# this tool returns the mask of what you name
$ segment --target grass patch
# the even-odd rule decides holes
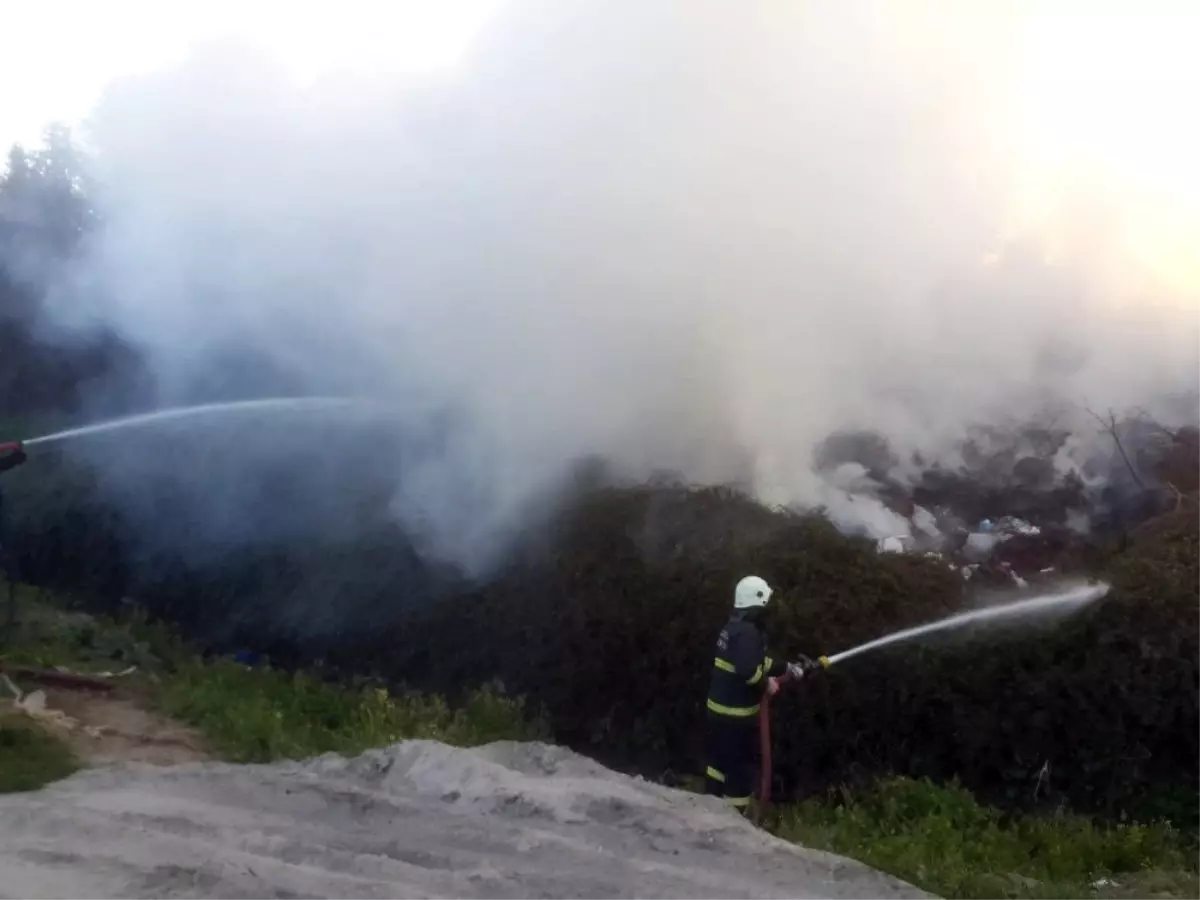
[[[284,758],[300,758],[332,751],[349,754],[411,738],[432,739],[459,746],[472,746],[503,739],[521,740],[546,739],[547,730],[541,720],[528,716],[521,701],[508,697],[495,688],[486,687],[471,693],[461,707],[451,709],[442,698],[413,692],[394,693],[381,686],[348,687],[326,682],[304,672],[291,673],[265,668],[250,668],[225,660],[209,663],[191,662],[163,682],[158,694],[163,711],[200,729],[224,758],[240,762],[264,762]]]
[[[0,648],[0,659],[12,664],[49,668],[60,665],[86,674],[138,666],[136,675],[119,680],[119,686],[133,691],[164,713],[196,727],[219,756],[234,762],[265,762],[286,758],[302,758],[332,751],[349,754],[411,738],[433,739],[457,746],[473,746],[496,740],[549,739],[549,730],[543,718],[529,713],[520,699],[509,697],[497,686],[485,686],[470,693],[453,709],[439,696],[395,689],[378,683],[348,685],[325,680],[311,673],[245,666],[228,659],[204,660],[163,626],[149,622],[135,610],[119,621],[72,611],[29,589],[22,589],[18,625]]]
[[[46,731],[35,723],[20,715],[2,715],[0,719],[0,793],[6,793],[35,790],[71,774],[78,768],[78,762],[68,745],[60,738]]]
[[[778,813],[771,827],[780,837],[852,857],[947,898],[1002,897],[1052,898],[1141,896],[1194,897],[1200,895],[1196,850],[1192,842],[1166,824],[1101,827],[1084,818],[1069,815],[1008,817],[978,802],[965,789],[903,778],[890,778],[861,794],[840,796],[829,801],[810,801]]]
[[[64,666],[84,673],[117,670],[135,666],[145,674],[169,674],[179,663],[194,656],[166,627],[148,621],[140,612],[133,610],[120,621],[91,615],[70,608],[69,602],[63,598],[53,598],[35,589],[22,587],[18,591],[18,615],[15,627],[0,640],[0,659],[10,664],[46,668]],[[0,594],[6,589],[0,584]]]

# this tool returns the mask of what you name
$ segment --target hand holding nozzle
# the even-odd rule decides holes
[[[788,674],[791,679],[798,680],[804,677],[807,673],[817,671],[826,668],[830,665],[828,658],[823,656],[815,660],[801,654],[796,661],[788,664]]]

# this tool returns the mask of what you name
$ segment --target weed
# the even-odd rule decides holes
[[[78,767],[78,762],[68,745],[60,738],[48,732],[23,716],[5,715],[0,717],[0,793],[34,790],[73,773]]]
[[[860,794],[841,792],[821,800],[812,800],[779,813],[771,827],[780,836],[814,847],[853,857],[946,897],[1083,897],[1100,892],[1116,896],[1122,885],[1170,884],[1168,896],[1194,896],[1197,866],[1195,852],[1178,832],[1164,824],[1099,826],[1084,818],[1070,815],[1005,817],[999,810],[978,804],[969,792],[957,785],[939,786],[925,780],[889,778]]]
[[[527,717],[522,701],[505,696],[497,689],[488,686],[471,693],[462,707],[452,710],[441,697],[413,692],[392,692],[381,686],[349,687],[330,683],[303,672],[291,673],[268,668],[251,668],[225,660],[207,663],[194,661],[181,667],[172,677],[163,680],[156,696],[165,713],[197,726],[224,757],[240,762],[264,762],[282,758],[300,758],[331,751],[349,754],[411,738],[433,739],[465,747],[502,739],[524,740],[547,737],[548,731],[539,719]]]

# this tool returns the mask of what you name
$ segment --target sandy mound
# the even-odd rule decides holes
[[[474,750],[457,750],[434,742],[412,741],[350,759],[329,755],[304,762],[258,766],[194,763],[168,768],[129,764],[85,771],[40,792],[0,798],[0,893],[10,897],[917,897],[923,893],[856,862],[778,841],[740,820],[717,802],[622,776],[568,750],[539,744],[498,743]]]

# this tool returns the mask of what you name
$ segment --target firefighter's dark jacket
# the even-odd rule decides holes
[[[735,614],[721,632],[718,638],[707,703],[709,713],[724,717],[748,720],[758,712],[761,698],[769,677],[779,677],[787,671],[786,661],[777,661],[768,655],[763,634],[756,624],[743,616]]]

